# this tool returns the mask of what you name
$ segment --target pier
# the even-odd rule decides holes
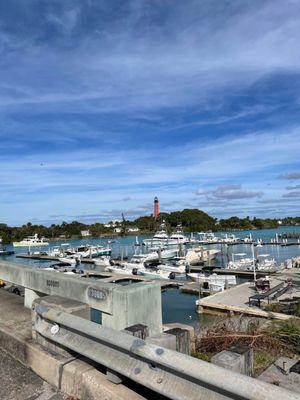
[[[17,253],[16,258],[30,259],[34,260],[51,261],[60,262],[59,257],[52,256],[46,255],[40,255],[21,253],[23,254],[18,254]],[[81,261],[83,263],[90,264],[94,264],[94,262],[93,258],[82,258]]]
[[[247,282],[231,288],[223,292],[217,293],[211,296],[197,300],[197,313],[220,314],[218,315],[227,314],[242,314],[274,319],[287,320],[291,318],[292,316],[286,314],[264,310],[259,307],[249,304],[249,299],[257,293],[253,282]],[[271,278],[271,289],[278,285],[282,284],[287,281],[293,281],[295,288],[293,292],[293,297],[300,298],[299,269],[290,269],[279,272]],[[279,299],[283,300],[291,296],[288,294],[284,293]]]

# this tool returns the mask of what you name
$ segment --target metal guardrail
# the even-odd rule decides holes
[[[272,385],[231,371],[177,352],[148,343],[123,332],[104,327],[76,316],[37,304],[35,308],[34,324],[33,329],[43,336],[100,364],[111,370],[171,399],[178,400],[216,400],[225,399],[248,400],[272,400],[276,399],[293,400],[299,400],[298,394]]]

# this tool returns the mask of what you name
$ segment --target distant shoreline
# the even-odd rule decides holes
[[[93,240],[98,239],[105,239],[109,240],[110,239],[115,240],[116,238],[127,237],[146,236],[150,236],[154,234],[155,230],[153,231],[143,231],[135,233],[123,233],[125,234],[116,233],[102,234],[93,236],[93,235],[88,236],[84,237],[77,235],[62,238],[62,237],[44,237],[49,242],[65,242],[71,240],[85,240],[87,241],[91,239]],[[250,231],[275,230],[286,228],[290,228],[294,227],[296,228],[300,228],[300,225],[283,225],[275,227],[258,228],[250,229],[231,229],[215,230],[211,232],[215,233],[220,232],[220,233],[243,232]],[[9,242],[3,242],[3,244],[11,244],[14,242],[19,241],[19,239],[14,239]],[[197,232],[186,232],[185,230],[184,234],[189,235],[193,234],[197,234]],[[284,233],[286,232],[281,232]]]

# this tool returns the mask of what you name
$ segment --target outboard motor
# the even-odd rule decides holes
[[[169,279],[175,279],[175,272],[171,272],[169,275]]]
[[[189,262],[186,262],[185,265],[185,272],[188,273],[190,269],[190,267]]]

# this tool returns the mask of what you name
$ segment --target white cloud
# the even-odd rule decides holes
[[[32,105],[54,109],[59,113],[63,102],[63,111],[86,109],[102,112],[148,110],[200,104],[205,105],[212,99],[221,98],[228,88],[233,93],[277,72],[300,72],[299,25],[299,3],[286,0],[284,9],[280,1],[265,2],[256,2],[253,7],[248,3],[229,13],[235,6],[234,2],[227,10],[222,8],[223,18],[216,18],[208,3],[190,2],[183,7],[180,3],[170,9],[164,24],[160,27],[149,18],[138,30],[145,17],[144,11],[148,10],[148,15],[155,16],[156,6],[149,6],[144,2],[137,8],[136,2],[132,3],[130,13],[111,23],[100,35],[90,32],[88,36],[76,37],[77,43],[69,50],[57,48],[49,53],[49,44],[43,45],[31,41],[24,46],[24,38],[9,37],[10,46],[15,48],[20,41],[23,45],[19,50],[17,63],[11,55],[2,57],[3,68],[2,80],[14,82],[13,86],[17,91],[21,86],[27,95],[4,94],[0,99],[0,106],[5,107]],[[47,17],[69,32],[76,24],[82,10],[76,8]],[[40,73],[44,78],[41,83],[35,79]],[[146,31],[152,28],[151,34]]]
[[[300,179],[300,172],[292,172],[290,173],[289,173],[282,175],[279,176],[280,179],[291,180],[296,180]]]
[[[261,197],[264,193],[260,191],[256,191],[248,190],[243,189],[241,185],[221,185],[217,187],[212,189],[197,189],[197,195],[204,196],[208,199],[219,200],[228,200],[243,199],[247,199]]]

